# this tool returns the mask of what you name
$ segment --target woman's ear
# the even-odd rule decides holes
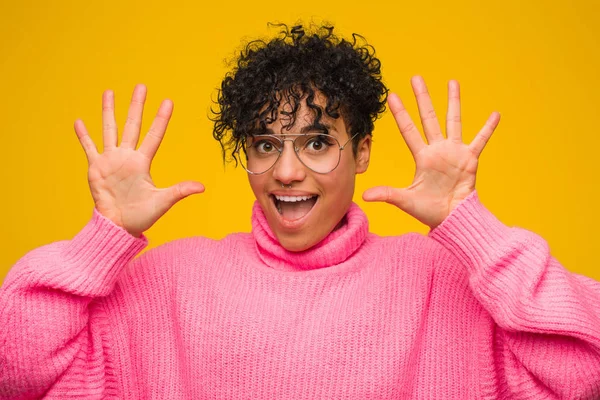
[[[367,169],[370,161],[371,143],[372,143],[371,134],[367,134],[359,143],[356,153],[356,174],[364,173]]]

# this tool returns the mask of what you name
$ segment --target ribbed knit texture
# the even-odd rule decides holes
[[[258,204],[253,207],[252,233],[237,233],[218,241],[201,238],[182,239],[154,248],[135,259],[148,240],[134,238],[97,213],[75,239],[51,244],[30,252],[12,268],[0,291],[0,399],[58,398],[97,399],[476,399],[600,399],[600,283],[566,271],[550,254],[546,241],[529,231],[505,226],[482,206],[475,192],[429,235],[410,234],[385,238],[368,233],[367,218],[357,205],[352,205],[342,225],[316,246],[302,253],[288,252],[278,244]]]

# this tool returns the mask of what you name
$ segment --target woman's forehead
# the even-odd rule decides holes
[[[278,112],[277,117],[273,122],[266,124],[266,129],[265,133],[272,134],[301,134],[315,132],[326,132],[332,134],[344,131],[344,122],[342,116],[335,118],[331,117],[323,111],[318,119],[316,110],[298,109],[295,115],[291,115],[287,113]]]
[[[325,132],[333,135],[338,132],[336,126],[328,124],[316,124],[313,123],[309,124],[295,124],[292,126],[280,126],[276,129],[271,125],[265,129],[264,134],[277,135],[307,134],[314,133],[323,133]]]
[[[276,104],[268,103],[263,106],[259,115],[253,122],[254,128],[247,134],[251,136],[265,134],[283,135],[288,134],[300,134],[314,132],[328,133],[334,136],[339,136],[343,139],[348,134],[346,122],[342,113],[338,112],[337,108],[331,109],[332,105],[328,105],[328,99],[321,91],[316,91],[307,103],[308,96],[296,97],[292,96],[288,93],[279,93],[279,96],[274,96],[277,100],[276,108],[270,108]]]

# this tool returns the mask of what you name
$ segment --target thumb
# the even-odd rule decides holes
[[[378,186],[366,190],[363,194],[362,199],[368,202],[385,202],[393,205],[405,211],[409,202],[408,190],[401,188],[396,188],[388,186]]]
[[[191,195],[201,193],[205,191],[205,187],[201,183],[194,181],[184,181],[167,188],[161,190],[162,203],[166,205],[167,210],[181,200]]]

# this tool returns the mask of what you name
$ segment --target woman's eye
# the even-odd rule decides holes
[[[270,142],[266,141],[261,141],[257,143],[254,146],[260,154],[261,153],[269,153],[275,150],[275,146]]]
[[[306,147],[308,150],[318,152],[322,151],[327,149],[331,144],[326,138],[318,137],[307,142]]]

